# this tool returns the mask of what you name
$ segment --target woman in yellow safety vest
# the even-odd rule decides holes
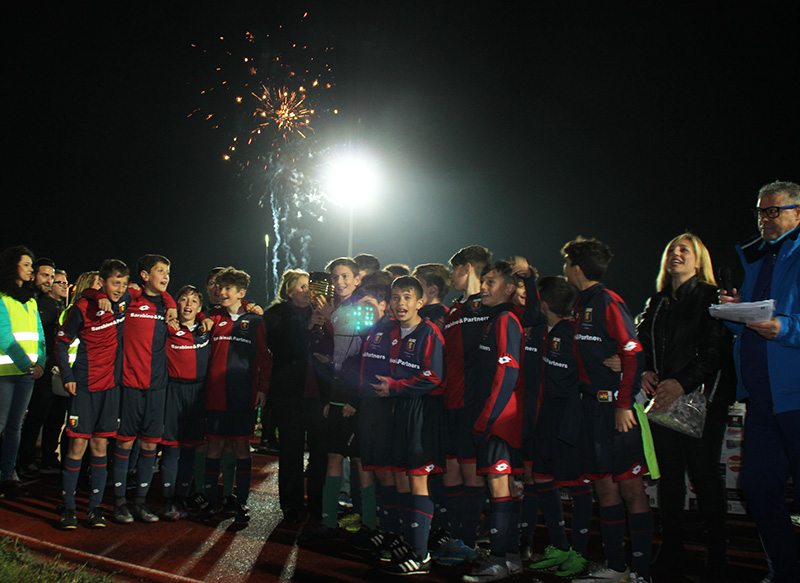
[[[23,418],[32,394],[34,381],[42,376],[45,359],[45,342],[32,282],[34,254],[22,245],[5,249],[0,256],[0,431],[3,435],[2,451],[0,455],[0,492],[7,497],[25,495],[24,491],[14,479],[14,471],[19,445]]]

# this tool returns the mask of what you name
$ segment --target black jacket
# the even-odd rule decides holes
[[[726,326],[709,315],[707,307],[718,302],[718,290],[716,286],[698,281],[697,277],[693,277],[677,289],[676,298],[671,298],[670,286],[648,299],[644,312],[637,317],[637,334],[645,352],[646,370],[656,371],[660,380],[675,378],[687,393],[706,382],[706,397],[714,383],[718,371],[724,370],[713,402],[727,406],[732,400],[732,385],[730,377],[732,337]]]
[[[311,308],[297,309],[287,302],[281,302],[270,307],[264,315],[267,328],[267,337],[273,361],[269,393],[270,399],[281,400],[302,400],[304,393],[307,372],[309,365],[311,334],[308,328]]]

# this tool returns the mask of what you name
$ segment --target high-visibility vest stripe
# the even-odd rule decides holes
[[[7,310],[12,332],[16,341],[25,352],[30,360],[34,364],[38,361],[39,341],[39,318],[37,302],[32,298],[24,304],[4,294],[0,294],[0,298],[4,303]],[[27,374],[28,370],[22,371],[16,366],[10,356],[0,350],[0,376]]]

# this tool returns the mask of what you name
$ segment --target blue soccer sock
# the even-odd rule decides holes
[[[435,474],[428,477],[428,488],[429,496],[434,505],[433,519],[431,523],[431,530],[433,531],[441,528],[445,528],[445,517],[440,510],[444,502],[443,501],[444,496],[442,478],[441,474]]]
[[[500,498],[492,498],[490,502],[490,514],[489,518],[490,528],[490,551],[493,556],[498,557],[504,557],[509,550],[509,542],[513,534],[518,531],[514,528],[517,522],[517,518],[514,514],[514,505],[511,497],[502,497]],[[514,537],[518,540],[518,536]],[[519,549],[517,546],[517,553]]]
[[[606,562],[609,568],[618,571],[623,571],[627,568],[624,556],[625,512],[626,511],[622,503],[613,506],[599,507],[599,512],[601,523],[601,534]]]
[[[584,557],[587,557],[593,507],[592,489],[591,484],[582,484],[568,487],[572,500],[572,519],[571,530],[572,548],[578,552]]]
[[[412,506],[413,502],[411,492],[398,492],[398,513],[401,524],[401,529],[402,535],[405,541],[411,543],[411,530],[410,530]]]
[[[177,495],[181,498],[186,499],[190,494],[195,465],[195,452],[193,448],[180,448],[180,452],[178,464],[177,484],[176,491]]]
[[[424,559],[428,553],[427,545],[434,511],[434,504],[429,496],[417,495],[412,495],[412,507],[409,516],[409,527],[410,539],[406,539],[414,549],[418,557]]]
[[[81,459],[75,460],[67,456],[64,460],[61,471],[63,503],[64,507],[74,510],[76,506],[75,500],[75,496],[82,463]]]
[[[204,478],[203,491],[206,498],[212,507],[217,503],[218,495],[218,488],[221,462],[220,458],[210,458],[206,455]]]
[[[163,495],[166,502],[175,496],[176,491],[180,450],[177,446],[172,446],[164,445],[162,449],[161,474],[163,486]]]
[[[529,539],[533,538],[536,526],[538,522],[539,506],[539,495],[535,484],[525,484],[523,488],[523,497],[521,505],[521,516],[520,525],[521,535]]]
[[[465,485],[462,501],[463,502],[461,516],[462,527],[459,538],[469,547],[475,548],[477,540],[477,530],[479,526],[486,494],[486,490],[484,486],[471,486]]]
[[[251,487],[252,477],[252,458],[249,457],[244,459],[236,459],[236,481],[237,503],[242,506],[246,505],[248,501]]]
[[[650,561],[652,549],[653,527],[653,517],[650,510],[643,513],[628,514],[628,524],[630,533],[632,558],[631,567],[639,576],[649,580],[650,573]]]
[[[126,499],[127,477],[131,450],[122,448],[118,440],[114,452],[112,474],[114,485],[114,496],[118,501]]]
[[[156,449],[149,450],[142,448],[139,453],[137,464],[137,477],[136,500],[136,504],[144,504],[147,495],[153,478],[156,455]]]
[[[381,529],[399,536],[401,535],[400,523],[398,511],[398,495],[395,485],[380,486],[380,519]]]
[[[521,526],[520,522],[521,504],[522,502],[520,498],[512,498],[511,503],[511,520],[510,525],[509,538],[506,544],[507,548],[507,553],[516,554],[520,554],[520,538]]]
[[[107,455],[101,456],[90,456],[91,473],[90,482],[89,509],[100,506],[102,502],[106,485],[108,472],[107,469]]]
[[[443,486],[443,496],[439,511],[443,516],[443,527],[452,535],[457,537],[461,530],[460,510],[463,496],[463,483],[456,486]]]
[[[545,483],[537,483],[536,486],[539,493],[539,500],[541,509],[544,516],[546,525],[550,539],[550,544],[559,549],[565,551],[569,549],[569,544],[567,538],[564,524],[563,505],[558,488],[553,481]]]

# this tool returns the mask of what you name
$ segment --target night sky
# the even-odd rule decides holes
[[[610,244],[615,255],[606,280],[637,313],[652,292],[661,251],[668,240],[688,228],[705,239],[716,265],[738,266],[731,246],[756,232],[751,210],[759,187],[775,179],[800,181],[798,137],[798,3],[679,8],[675,4],[631,3],[627,9],[604,7],[605,3],[473,2],[327,2],[140,2],[123,9],[110,2],[95,10],[75,2],[52,9],[26,7],[21,17],[8,21],[4,105],[8,153],[3,160],[3,222],[0,246],[22,243],[68,270],[71,280],[112,255],[134,265],[137,257],[151,251],[172,259],[172,293],[185,283],[201,284],[209,267],[231,264],[249,271],[254,280],[249,297],[264,302],[264,238],[270,218],[248,193],[265,191],[222,160],[230,136],[244,121],[232,116],[216,130],[192,111],[204,105],[200,91],[219,81],[212,62],[222,54],[220,36],[230,39],[282,26],[282,42],[296,34],[299,42],[334,47],[328,54],[334,83],[316,109],[340,111],[313,119],[314,138],[332,148],[340,144],[368,151],[381,161],[384,185],[376,201],[356,208],[355,252],[372,252],[384,263],[444,262],[463,245],[483,244],[501,258],[523,253],[544,274],[561,273],[560,246],[577,235],[595,236]],[[310,268],[315,270],[347,250],[347,211],[327,204],[323,223],[313,223]]]

